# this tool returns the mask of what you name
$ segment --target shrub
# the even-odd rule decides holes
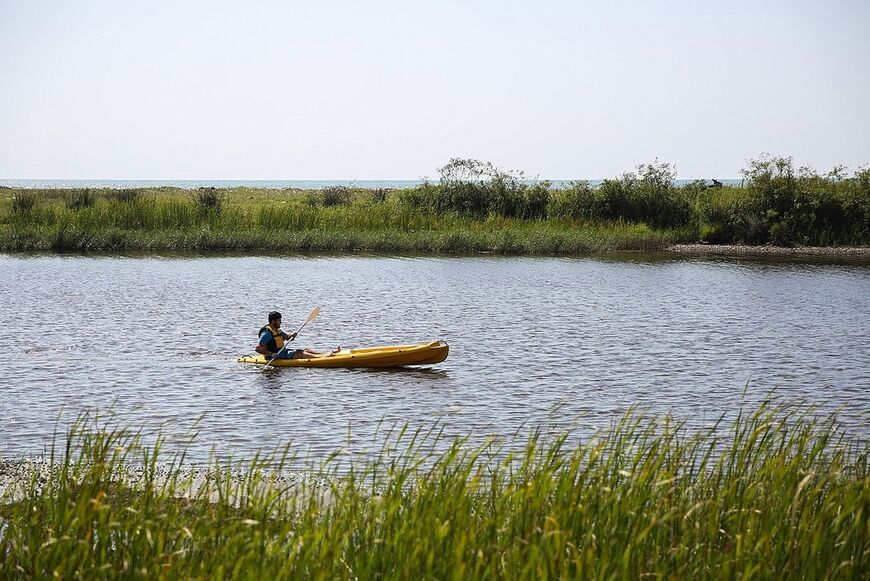
[[[96,197],[93,191],[88,188],[77,190],[73,190],[65,194],[65,203],[66,207],[72,210],[77,210],[95,205]]]
[[[568,188],[557,190],[551,193],[547,211],[549,217],[553,218],[577,220],[593,220],[601,217],[601,203],[597,190],[593,189],[587,181],[575,181],[570,184]]]
[[[321,193],[322,202],[324,207],[341,206],[351,204],[351,189],[345,186],[331,186],[323,189]]]
[[[399,191],[399,203],[412,210],[421,211],[434,211],[437,205],[436,200],[441,194],[441,190],[440,186],[435,185],[428,181],[425,181],[418,186]]]
[[[601,216],[606,219],[644,223],[656,227],[672,227],[688,225],[691,220],[692,209],[685,192],[674,184],[677,169],[670,164],[656,161],[652,163],[638,165],[635,172],[629,172],[618,178],[604,180],[599,187]]]
[[[549,205],[550,197],[550,184],[547,180],[524,188],[521,207],[519,217],[526,219],[542,219],[547,217],[547,209]]]
[[[501,176],[499,171],[490,163],[471,159],[452,158],[445,166],[438,169],[440,176],[441,195],[436,199],[436,208],[439,212],[452,211],[465,215],[483,218],[488,214],[490,205],[501,208],[506,204],[504,199],[510,176]]]
[[[870,238],[870,176],[863,174],[859,168],[851,178],[843,177],[844,166],[838,166],[823,176],[806,166],[796,170],[791,157],[777,157],[764,154],[758,159],[750,160],[743,174],[748,183],[745,188],[725,188],[707,196],[697,209],[700,222],[715,227],[706,231],[704,239],[719,242],[741,242],[756,244],[772,243],[778,245],[805,244],[845,244],[866,243]]]
[[[106,198],[111,201],[122,203],[132,203],[140,199],[143,193],[140,189],[133,188],[129,189],[113,189],[106,193]]]
[[[36,203],[37,197],[35,192],[26,190],[19,190],[14,193],[12,197],[12,209],[13,213],[21,214],[28,213],[32,210]]]
[[[844,181],[839,188],[842,193],[843,218],[845,227],[849,229],[852,240],[864,243],[870,243],[870,166],[857,169],[853,178]]]
[[[377,188],[369,191],[369,202],[376,204],[382,204],[386,201],[387,195],[389,190],[385,188]]]
[[[706,227],[701,227],[701,239],[713,243],[729,243],[740,242],[750,244],[760,244],[766,242],[769,235],[765,217],[747,191],[742,189],[733,188],[721,190],[706,200],[699,211],[698,221]]]
[[[747,168],[742,171],[757,215],[762,217],[760,242],[771,242],[778,245],[814,242],[825,236],[833,236],[832,228],[837,228],[841,223],[836,205],[830,195],[833,183],[818,176],[811,168],[802,167],[796,173],[792,157],[779,157],[763,154],[759,158],[750,160]],[[821,209],[827,219],[820,219],[816,212]]]
[[[549,182],[543,182],[532,185],[526,184],[522,172],[506,171],[495,167],[492,163],[471,159],[452,158],[448,164],[439,169],[440,180],[438,189],[427,188],[425,191],[437,212],[454,212],[460,215],[481,219],[491,215],[512,218],[525,218],[536,219],[545,217],[549,198]]]
[[[220,214],[227,201],[227,196],[226,192],[220,191],[213,187],[200,187],[192,193],[192,199],[194,204],[202,215],[211,214]]]

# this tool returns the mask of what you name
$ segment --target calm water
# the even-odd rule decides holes
[[[850,431],[867,438],[870,420],[870,266],[749,262],[679,258],[593,259],[315,257],[311,258],[194,257],[110,258],[0,255],[0,455],[42,452],[61,412],[65,421],[84,408],[114,406],[123,423],[179,434],[203,417],[193,455],[205,458],[212,449],[242,457],[290,440],[318,454],[347,445],[364,453],[380,420],[427,425],[438,419],[448,435],[508,435],[530,426],[603,428],[632,405],[676,414],[698,424],[710,423],[724,412],[734,413],[744,396],[751,404],[767,398],[770,389],[838,411]],[[426,370],[394,371],[263,369],[235,364],[236,356],[252,351],[256,332],[270,309],[282,310],[286,328],[300,324],[314,305],[321,305],[321,316],[300,334],[300,346],[360,346],[442,339],[452,345],[449,360]]]

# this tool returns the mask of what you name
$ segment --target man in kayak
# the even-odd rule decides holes
[[[296,333],[288,334],[281,331],[282,316],[279,312],[275,311],[268,314],[268,325],[261,328],[259,332],[259,340],[255,350],[269,360],[273,358],[288,359],[302,359],[328,357],[340,351],[340,347],[328,352],[322,352],[309,349],[297,349],[293,350],[283,348],[285,343],[295,339]]]

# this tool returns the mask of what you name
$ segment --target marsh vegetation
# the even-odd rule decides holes
[[[870,245],[870,168],[859,169],[848,177],[841,166],[824,175],[807,168],[795,169],[791,158],[764,157],[749,162],[741,186],[725,186],[699,181],[677,186],[675,167],[658,161],[594,185],[580,180],[555,189],[546,181],[527,180],[522,173],[502,170],[482,161],[455,159],[440,169],[440,180],[401,190],[363,190],[340,186],[311,191],[237,188],[225,191],[207,187],[192,191],[169,188],[122,190],[5,190],[0,203],[0,249],[5,250],[288,250],[414,252],[492,252],[510,254],[575,254],[611,250],[650,250],[681,242],[738,243],[757,245]]]
[[[833,419],[820,420],[800,407],[765,404],[725,426],[694,432],[674,419],[629,413],[609,430],[590,439],[536,432],[513,453],[492,443],[472,447],[467,440],[439,441],[438,431],[387,431],[379,456],[357,463],[338,453],[287,478],[285,469],[295,464],[288,448],[238,463],[216,461],[197,478],[184,465],[182,451],[166,461],[165,439],[146,445],[140,435],[119,429],[110,421],[84,417],[71,426],[41,470],[34,470],[15,495],[7,495],[0,514],[0,577],[126,576],[163,577],[351,578],[676,577],[861,578],[870,560],[870,473],[866,443],[845,439]]]

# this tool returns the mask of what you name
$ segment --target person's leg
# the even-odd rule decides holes
[[[298,350],[295,358],[303,359],[318,358],[328,357],[337,353],[342,349],[339,347],[328,352],[324,352],[318,351],[312,349]]]

